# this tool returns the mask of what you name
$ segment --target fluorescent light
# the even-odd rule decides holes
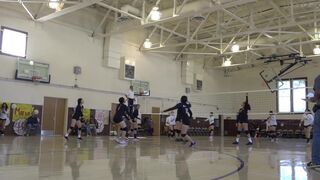
[[[222,66],[224,67],[231,66],[232,65],[231,58],[227,58],[227,59],[223,61]]]
[[[34,65],[34,61],[29,61],[30,66],[31,65]]]
[[[152,46],[152,41],[151,43],[150,39],[146,39],[144,43],[143,42],[143,47],[147,49],[151,48]]]
[[[241,47],[237,44],[235,42],[231,48],[231,51],[234,52],[239,52],[240,48]]]
[[[156,21],[160,20],[161,16],[161,12],[159,12],[159,8],[157,7],[153,7],[153,8],[150,13],[151,13],[151,17],[150,15],[151,20]]]
[[[48,6],[52,9],[57,9],[59,6],[59,0],[49,0]]]
[[[313,53],[316,55],[320,55],[320,49],[319,45],[315,45],[317,46],[313,49]]]

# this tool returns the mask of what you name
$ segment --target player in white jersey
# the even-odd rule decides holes
[[[167,126],[169,130],[168,133],[169,138],[170,136],[173,137],[175,136],[174,126],[176,125],[176,118],[173,110],[172,112],[171,110],[170,114],[166,119],[166,126]]]
[[[214,123],[215,119],[214,118],[213,112],[210,112],[210,113],[209,117],[204,121],[209,121],[209,128],[208,128],[210,132],[210,136],[209,137],[211,141],[213,139],[214,131],[214,126],[215,128]]]
[[[274,141],[277,137],[277,132],[276,130],[277,126],[277,122],[276,115],[272,112],[274,111],[270,111],[269,113],[269,117],[267,119],[267,124],[268,128],[267,126],[269,136],[271,137],[271,141]]]
[[[6,121],[7,120],[9,115],[8,111],[8,107],[7,103],[3,103],[1,106],[0,113],[0,135],[4,135],[4,133]]]
[[[314,117],[312,113],[308,108],[303,115],[299,125],[301,127],[303,122],[305,137],[307,140],[308,145],[310,141],[310,134],[311,132],[314,119]]]

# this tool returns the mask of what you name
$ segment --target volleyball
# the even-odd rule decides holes
[[[12,109],[16,109],[17,105],[16,104],[12,104],[11,107]]]

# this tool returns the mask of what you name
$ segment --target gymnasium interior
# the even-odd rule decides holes
[[[6,119],[0,119],[0,156],[0,180],[7,180],[142,180],[305,180],[320,180],[320,169],[307,167],[307,163],[312,161],[313,133],[309,132],[311,140],[306,142],[306,128],[301,124],[307,109],[311,112],[315,103],[308,99],[314,94],[315,80],[320,74],[320,1],[314,0],[0,0],[0,104],[6,104]],[[116,142],[120,127],[113,121],[121,97],[126,97],[131,85],[134,93],[134,107],[140,105],[136,142],[130,135],[127,144],[123,145]],[[188,143],[176,142],[174,136],[170,137],[166,120],[170,113],[162,111],[178,104],[181,96],[187,96],[193,116],[187,133],[197,144],[190,148]],[[240,144],[233,144],[238,132],[238,113],[244,101],[251,105],[248,114],[248,134],[241,132]],[[63,137],[71,125],[79,97],[84,101],[80,129],[82,140],[77,139],[77,130],[72,131],[68,140]],[[271,115],[277,117],[275,139],[269,134],[267,122]],[[210,136],[208,117],[212,111],[214,118],[214,136]],[[38,125],[29,127],[30,117],[36,118]],[[248,135],[252,136],[253,145],[246,145]],[[131,122],[124,119],[129,127]]]

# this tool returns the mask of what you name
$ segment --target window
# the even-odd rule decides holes
[[[277,102],[278,112],[281,113],[303,113],[307,107],[307,102],[303,100],[304,98],[305,100],[306,96],[307,78],[301,78],[299,79],[293,79],[278,81],[277,85],[279,90],[278,89],[277,96]]]
[[[1,27],[0,42],[0,52],[3,54],[15,56],[20,57],[26,57],[27,37],[28,33],[17,30],[11,29],[12,28]]]

